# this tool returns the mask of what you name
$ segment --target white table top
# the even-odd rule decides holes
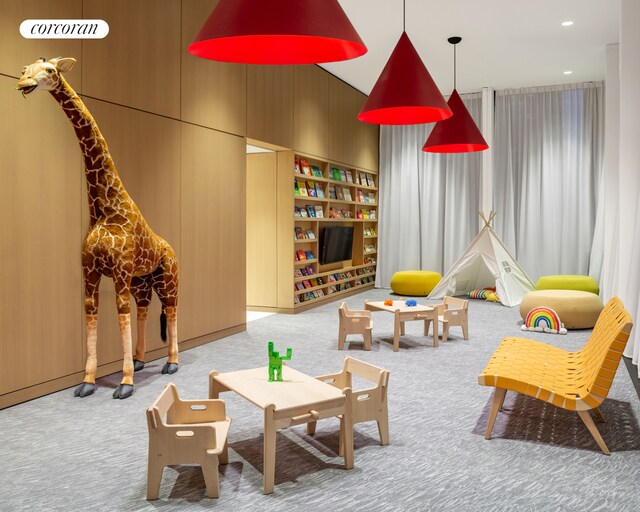
[[[294,407],[310,405],[339,398],[344,396],[341,390],[283,364],[283,382],[268,382],[268,367],[243,370],[218,374],[215,378],[219,383],[253,403],[264,410],[269,404],[275,405],[276,410]]]
[[[405,306],[405,300],[394,300],[392,306],[385,305],[383,301],[365,302],[365,308],[367,309],[384,311],[395,312],[397,309],[401,312],[409,312],[413,311],[418,312],[431,311],[434,309],[432,306],[424,305],[417,304],[416,306]]]

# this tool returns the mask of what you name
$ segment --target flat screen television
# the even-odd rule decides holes
[[[354,227],[339,227],[326,227],[321,231],[320,250],[320,264],[327,264],[352,259],[353,231]]]

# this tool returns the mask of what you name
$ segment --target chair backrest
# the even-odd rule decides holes
[[[371,382],[376,386],[362,390],[352,390],[352,405],[353,419],[354,423],[376,419],[382,410],[386,411],[387,393],[389,372],[379,367],[351,357],[346,357],[343,369],[346,375],[346,387],[353,388],[352,381],[352,376],[355,375]]]
[[[346,303],[344,302],[343,302],[340,307],[339,310],[339,315],[342,317],[347,317],[349,312],[349,309]]]
[[[464,309],[464,310],[468,309],[468,307],[469,301],[467,300],[449,296],[445,296],[443,300],[443,304],[445,304],[448,306],[452,306],[456,308]]]
[[[175,403],[178,399],[178,394],[176,386],[172,383],[168,383],[156,400],[147,410],[147,417],[149,430],[160,428],[162,425],[166,424],[165,417],[170,423]]]
[[[632,328],[632,319],[619,298],[613,296],[601,313],[588,341],[582,349],[574,354],[577,365],[579,365],[581,372],[576,381],[581,399],[594,408],[604,400],[607,396]]]

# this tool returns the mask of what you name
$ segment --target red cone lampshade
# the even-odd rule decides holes
[[[489,147],[483,137],[465,106],[456,89],[454,89],[448,101],[448,105],[453,113],[452,117],[443,121],[438,122],[435,126],[422,149],[424,152],[443,153],[458,153],[480,151],[485,150]]]
[[[359,121],[376,124],[403,125],[429,123],[447,119],[452,114],[444,99],[406,33],[404,31],[366,102],[358,116]]]
[[[363,55],[367,49],[345,14],[337,0],[221,0],[213,11],[188,49],[195,56],[218,61],[254,64],[311,64],[347,60]]]

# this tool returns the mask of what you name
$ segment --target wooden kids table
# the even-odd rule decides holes
[[[365,310],[376,311],[386,311],[394,314],[395,318],[394,327],[394,334],[393,349],[397,352],[399,348],[399,336],[405,334],[405,329],[404,322],[422,320],[426,323],[424,333],[426,337],[427,320],[431,320],[434,326],[433,339],[434,347],[438,347],[438,338],[439,334],[438,327],[438,319],[437,312],[433,307],[424,305],[406,306],[404,300],[394,300],[392,306],[386,306],[383,301],[371,302],[365,301]]]
[[[353,443],[353,427],[351,405],[351,388],[341,390],[287,366],[282,365],[283,382],[268,382],[268,367],[224,373],[211,372],[209,383],[209,398],[218,398],[221,392],[232,391],[264,410],[264,446],[263,457],[264,461],[263,486],[264,495],[274,491],[276,432],[279,428],[285,428],[343,414],[344,428],[343,436],[345,469],[352,469],[354,464]]]

